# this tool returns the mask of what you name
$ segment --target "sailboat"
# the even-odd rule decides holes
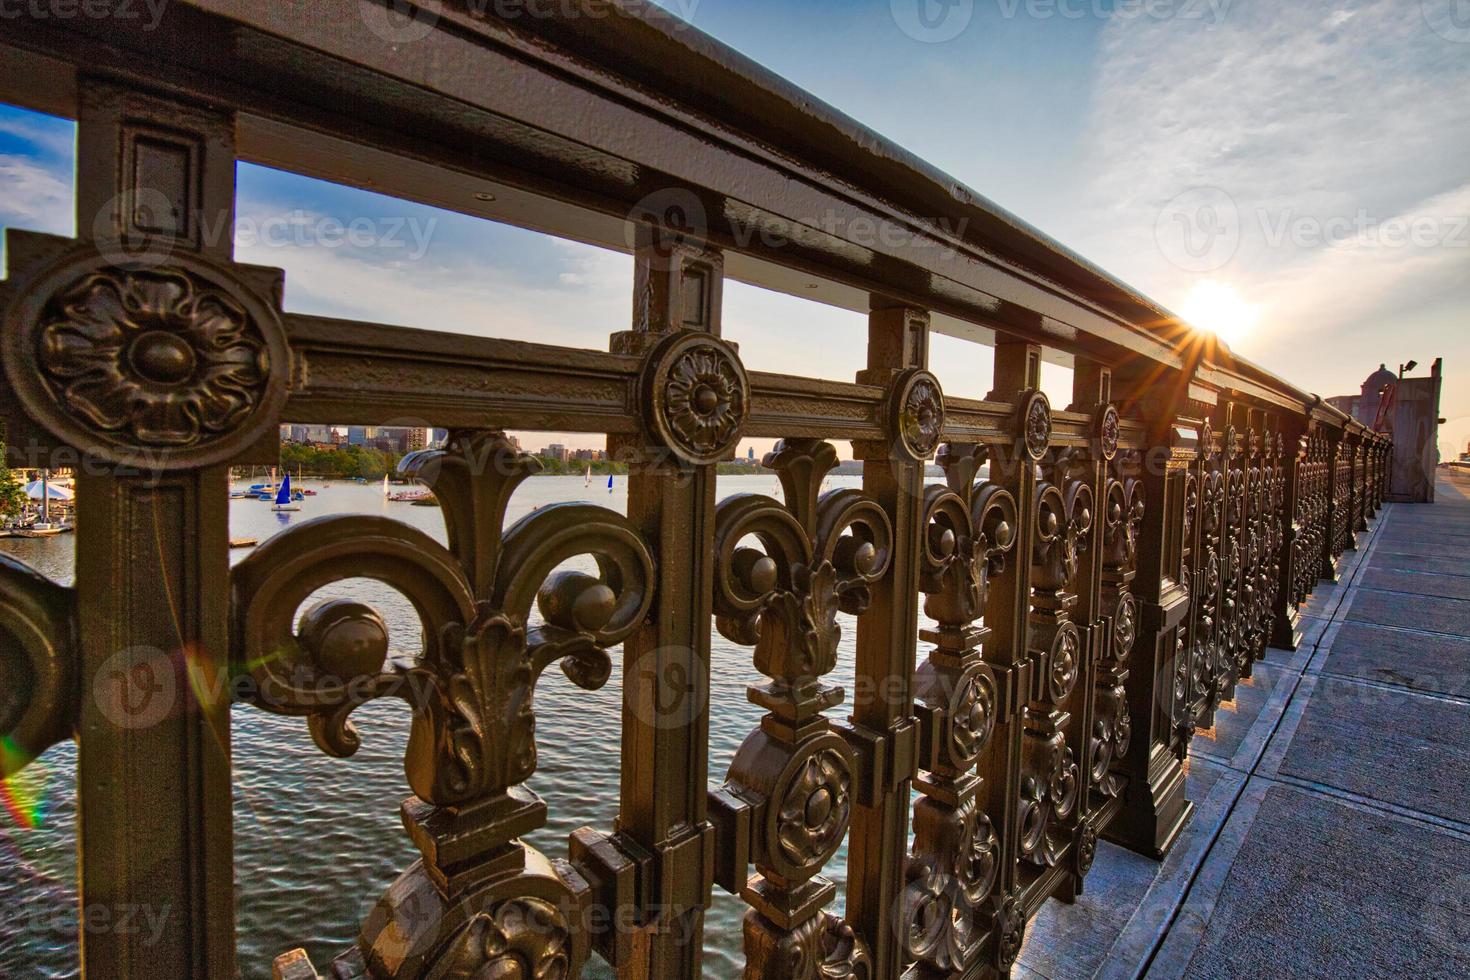
[[[610,473],[608,477],[607,486],[608,493],[612,495],[614,488],[614,482],[613,475]]]
[[[301,507],[293,502],[289,473],[287,472],[282,481],[272,509],[275,512],[291,512],[300,511]]]
[[[590,487],[592,480],[592,467],[590,463],[587,466],[584,487]]]
[[[389,476],[385,473],[382,485],[382,494],[385,499],[389,497],[390,491],[390,485]]]

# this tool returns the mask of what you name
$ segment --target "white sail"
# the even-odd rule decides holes
[[[388,497],[390,492],[389,487],[389,477],[386,473],[383,479],[382,490],[384,498]]]
[[[584,485],[590,487],[592,480],[592,467],[590,462],[587,467]]]

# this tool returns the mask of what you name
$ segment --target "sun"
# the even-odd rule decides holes
[[[1203,280],[1195,284],[1179,311],[1182,318],[1196,328],[1213,333],[1228,345],[1233,345],[1247,335],[1256,324],[1260,315],[1260,306],[1247,303],[1236,287],[1216,280]]]

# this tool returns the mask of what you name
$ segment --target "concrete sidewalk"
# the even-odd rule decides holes
[[[1190,797],[1198,804],[1194,822],[1162,864],[1103,843],[1083,897],[1072,907],[1049,902],[1030,929],[1015,975],[1063,980],[1094,977],[1470,977],[1470,474],[1442,473],[1435,505],[1390,505],[1340,564],[1340,583],[1318,591],[1303,612],[1304,641],[1296,653],[1272,650],[1209,732],[1194,739],[1189,772]]]

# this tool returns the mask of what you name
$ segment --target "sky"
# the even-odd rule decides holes
[[[1459,454],[1470,436],[1470,3],[1465,0],[840,0],[661,0],[671,11],[908,149],[1197,325],[1219,331],[1238,353],[1323,396],[1355,392],[1377,365],[1446,358],[1441,452]],[[236,257],[286,269],[288,310],[600,349],[631,317],[631,259],[625,255],[254,166],[240,165]],[[848,380],[862,367],[862,316],[733,282],[727,284],[724,332],[739,343],[747,366]],[[73,124],[0,105],[0,224],[72,235]],[[940,337],[930,356],[948,394],[981,395],[990,387],[990,351]],[[1056,403],[1070,400],[1070,371],[1048,364],[1043,383]],[[526,444],[601,445],[596,437],[539,433]]]

